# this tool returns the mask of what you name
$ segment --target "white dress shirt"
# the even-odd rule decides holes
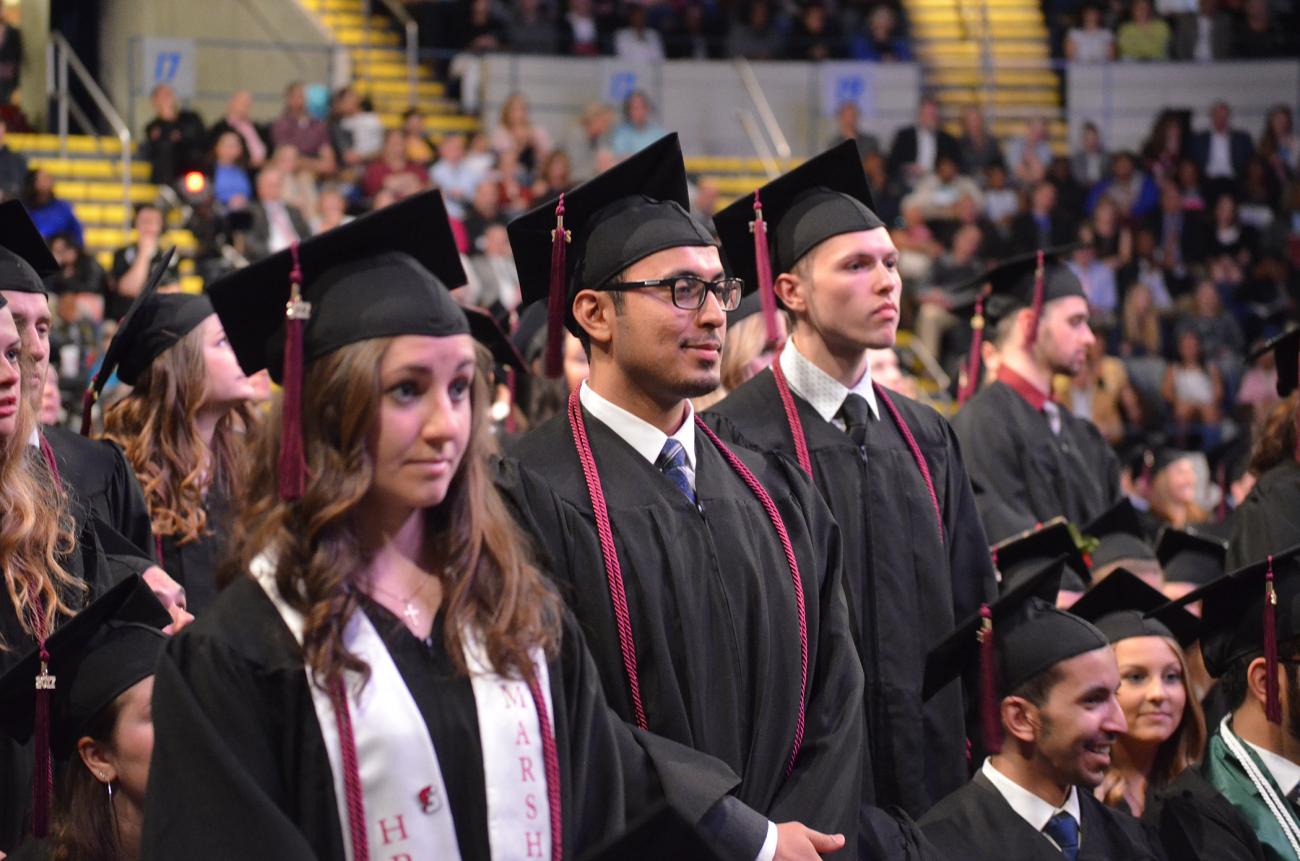
[[[1205,174],[1210,178],[1234,178],[1235,174],[1233,168],[1231,158],[1229,132],[1220,133],[1211,131],[1209,140],[1210,144]]]
[[[851,393],[860,395],[866,401],[873,419],[879,419],[880,415],[869,371],[865,369],[862,377],[852,388],[848,388],[825,372],[798,351],[793,337],[786,342],[779,359],[780,366],[792,391],[808,402],[821,417],[841,430],[845,430],[845,424],[839,413],[846,397]]]
[[[581,385],[579,395],[580,403],[589,413],[608,427],[651,464],[656,464],[667,440],[671,438],[679,442],[685,451],[692,489],[695,485],[694,474],[696,460],[694,412],[689,400],[684,400],[686,408],[685,418],[680,426],[671,436],[647,422],[599,395],[584,381]]]
[[[991,759],[986,758],[980,771],[1018,815],[1059,849],[1061,848],[1042,830],[1058,812],[1066,812],[1081,824],[1081,810],[1076,787],[1071,787],[1063,805],[1057,807],[1016,783],[997,770],[992,764]],[[1080,830],[1080,848],[1083,842],[1083,834]]]
[[[1257,755],[1268,771],[1284,797],[1288,796],[1300,783],[1300,766],[1283,757],[1255,745],[1242,739]]]
[[[934,170],[937,151],[937,135],[933,132],[918,125],[916,129],[917,145],[916,165],[927,173]]]

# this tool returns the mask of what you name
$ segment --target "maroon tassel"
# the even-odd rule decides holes
[[[1044,251],[1040,248],[1037,253],[1037,264],[1034,277],[1033,298],[1031,309],[1030,329],[1028,339],[1027,346],[1032,347],[1036,342],[1038,329],[1044,298]]]
[[[1295,456],[1297,461],[1300,461],[1300,405],[1298,405],[1295,418],[1297,438]],[[1297,371],[1300,375],[1300,358],[1297,359]]]
[[[1276,634],[1276,618],[1277,596],[1275,586],[1275,578],[1272,562],[1273,558],[1271,554],[1267,557],[1267,567],[1265,583],[1265,597],[1263,621],[1264,655],[1266,663],[1266,693],[1265,712],[1267,720],[1276,725],[1281,725],[1281,709],[1279,687],[1277,676],[1278,662],[1278,648]]]
[[[985,289],[978,294],[975,304],[975,311],[971,324],[973,334],[966,372],[966,379],[958,394],[958,404],[960,408],[979,388],[979,379],[981,368],[981,352],[983,337],[983,331],[986,323],[983,313],[985,299],[989,291]]]
[[[81,421],[80,432],[83,437],[89,437],[92,428],[93,410],[96,399],[96,394],[93,387],[88,387],[83,395],[82,402],[82,417]]]
[[[553,379],[561,376],[563,368],[564,323],[566,311],[564,306],[567,293],[566,270],[567,245],[571,240],[571,231],[564,229],[565,201],[562,192],[555,208],[556,226],[551,233],[552,242],[551,265],[548,293],[547,320],[548,332],[545,355],[545,375]]]
[[[52,790],[52,760],[50,746],[50,700],[55,684],[55,677],[48,673],[49,654],[43,641],[40,646],[41,672],[36,678],[34,739],[35,751],[35,768],[33,782],[32,813],[33,833],[37,839],[48,837]]]
[[[754,238],[755,266],[760,303],[766,332],[766,343],[776,344],[780,338],[776,320],[777,306],[774,290],[770,255],[767,237],[766,223],[763,216],[759,191],[755,189],[753,206],[755,218],[749,225]]]
[[[283,359],[282,382],[283,387],[281,440],[278,467],[278,480],[281,499],[287,501],[300,499],[305,489],[305,459],[302,422],[303,350],[304,329],[311,312],[311,305],[301,298],[302,273],[298,255],[298,242],[290,246],[293,262],[290,275],[291,295],[286,305],[285,339]]]
[[[983,739],[986,753],[990,755],[999,751],[1002,743],[1000,716],[1000,702],[997,696],[996,673],[992,612],[989,604],[982,604],[980,609],[981,625],[978,637],[980,649],[980,704]]]

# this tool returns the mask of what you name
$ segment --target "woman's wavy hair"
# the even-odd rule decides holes
[[[61,561],[75,550],[75,528],[66,496],[42,459],[28,443],[36,422],[35,408],[27,397],[20,397],[17,427],[13,436],[0,442],[0,563],[7,593],[24,631],[35,638],[40,629],[53,632],[58,615],[71,616],[87,590],[84,583],[65,568]],[[0,637],[0,652],[15,648],[21,644],[6,643]]]
[[[1295,392],[1270,407],[1259,429],[1251,451],[1248,470],[1258,478],[1276,465],[1296,458],[1297,442],[1296,412],[1300,405],[1300,392]]]
[[[140,482],[147,503],[154,535],[158,538],[172,536],[182,545],[200,539],[207,531],[207,514],[203,499],[205,491],[215,490],[228,499],[236,495],[245,443],[242,433],[252,422],[252,409],[244,403],[231,409],[217,423],[211,446],[205,445],[197,432],[196,419],[206,402],[207,378],[201,327],[196,327],[155,359],[139,376],[131,392],[104,412],[105,437],[122,447]]]
[[[348,670],[368,674],[368,667],[344,644],[344,630],[361,599],[350,578],[370,561],[358,534],[355,514],[371,488],[374,472],[370,443],[378,429],[381,396],[379,368],[392,339],[365,340],[339,349],[313,362],[306,370],[302,395],[303,441],[309,478],[302,498],[288,503],[279,497],[276,466],[280,444],[282,399],[276,396],[268,419],[259,425],[230,556],[219,576],[223,585],[247,573],[253,561],[264,553],[275,560],[275,585],[286,602],[304,616],[303,651],[316,683],[327,690]],[[533,671],[532,649],[541,648],[552,657],[558,648],[562,610],[558,595],[537,565],[534,549],[490,478],[490,459],[497,447],[488,427],[487,353],[480,349],[471,396],[472,424],[467,448],[442,504],[426,511],[427,527],[435,536],[435,555],[442,570],[445,646],[461,673],[468,672],[463,658],[465,633],[473,631],[481,638],[493,669],[506,676],[529,677]]]

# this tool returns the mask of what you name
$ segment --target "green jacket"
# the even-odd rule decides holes
[[[1204,778],[1222,794],[1250,824],[1258,838],[1269,861],[1300,861],[1257,788],[1224,740],[1220,728],[1211,737],[1201,770]],[[1300,821],[1300,812],[1287,801],[1258,755],[1243,741],[1242,746],[1270,786],[1290,809],[1291,815]]]

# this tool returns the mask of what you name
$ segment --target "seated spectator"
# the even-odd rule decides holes
[[[313,235],[341,226],[352,221],[353,217],[347,214],[347,199],[342,189],[336,185],[330,184],[325,186],[320,190],[316,208],[317,214],[311,225]]]
[[[1118,207],[1121,218],[1127,221],[1137,221],[1154,212],[1158,203],[1158,193],[1155,184],[1147,173],[1139,169],[1136,157],[1131,152],[1121,151],[1112,156],[1109,174],[1090,191],[1086,207],[1091,212],[1102,199],[1108,199]]]
[[[665,56],[662,39],[658,31],[647,25],[647,9],[643,4],[638,3],[627,6],[626,25],[615,32],[614,40],[614,54],[621,60],[646,63],[661,62]]]
[[[158,84],[151,92],[151,102],[155,115],[146,126],[140,146],[141,153],[151,163],[151,182],[169,185],[187,171],[202,168],[203,155],[207,147],[207,133],[201,118],[193,111],[180,109],[173,89],[168,84]]]
[[[1122,359],[1107,355],[1103,339],[1098,338],[1090,343],[1086,350],[1086,359],[1080,371],[1072,376],[1058,375],[1053,380],[1053,399],[1063,404],[1076,416],[1092,422],[1109,443],[1116,446],[1126,438],[1126,427],[1141,425],[1141,402],[1131,383]]]
[[[20,81],[23,58],[23,44],[21,31],[10,24],[4,16],[0,14],[0,104],[10,104],[13,94],[17,89]]]
[[[920,102],[915,124],[899,130],[895,136],[890,149],[887,173],[901,179],[904,184],[910,187],[934,170],[937,156],[942,153],[948,155],[960,163],[961,155],[960,148],[956,140],[941,128],[939,104],[932,96],[923,96]]]
[[[1078,237],[1080,245],[1072,252],[1066,265],[1079,280],[1085,292],[1091,314],[1090,323],[1094,329],[1109,330],[1114,324],[1119,301],[1115,273],[1108,265],[1097,257],[1091,226],[1085,225],[1079,229]]]
[[[1134,0],[1130,19],[1118,28],[1116,38],[1118,55],[1121,60],[1134,61],[1160,61],[1168,58],[1171,35],[1169,25],[1162,19],[1154,15],[1150,0]]]
[[[462,221],[467,237],[471,254],[483,252],[483,236],[489,226],[506,223],[501,207],[500,184],[489,177],[481,181],[475,190],[474,195]]]
[[[988,165],[984,172],[984,207],[985,215],[996,224],[1004,234],[1009,232],[1013,220],[1019,211],[1020,199],[1015,190],[1009,187],[1007,171],[1002,163]]]
[[[632,92],[625,98],[623,111],[624,115],[623,121],[613,130],[610,142],[610,149],[615,156],[622,158],[637,152],[653,143],[666,133],[664,128],[652,120],[652,106],[648,97],[644,92],[637,90]]]
[[[1218,100],[1210,108],[1210,129],[1193,134],[1188,151],[1199,170],[1206,198],[1212,200],[1222,193],[1235,191],[1237,182],[1244,176],[1246,165],[1254,153],[1254,146],[1249,134],[1231,126],[1231,109],[1225,101]]]
[[[1079,146],[1070,157],[1071,172],[1076,181],[1085,187],[1090,187],[1103,180],[1109,161],[1099,130],[1095,123],[1089,120],[1082,127]]]
[[[1162,396],[1172,411],[1176,442],[1181,448],[1188,445],[1193,423],[1204,427],[1201,443],[1204,448],[1212,448],[1218,439],[1207,439],[1205,435],[1215,436],[1212,428],[1217,426],[1222,418],[1220,405],[1224,397],[1223,381],[1217,366],[1205,358],[1199,337],[1194,329],[1185,328],[1176,336],[1177,356],[1166,369],[1162,386]]]
[[[1268,413],[1279,400],[1277,393],[1277,372],[1274,351],[1265,349],[1245,372],[1240,381],[1237,392],[1236,403],[1243,413],[1247,426],[1253,428],[1261,426]],[[1262,346],[1258,344],[1252,346],[1252,353],[1255,347]]]
[[[312,236],[310,224],[298,208],[284,201],[284,176],[277,168],[268,166],[259,173],[256,180],[257,200],[249,205],[248,210],[253,220],[247,238],[246,255],[250,261],[256,261],[286,248],[293,243]]]
[[[1141,227],[1134,232],[1132,260],[1118,270],[1116,277],[1122,295],[1135,284],[1144,284],[1150,292],[1151,300],[1159,312],[1166,312],[1172,308],[1173,300],[1170,284],[1180,291],[1181,279],[1176,276],[1167,277],[1165,267],[1160,263],[1161,253],[1154,230],[1149,227]]]
[[[306,109],[305,89],[301,82],[293,82],[286,87],[282,114],[272,123],[270,135],[272,146],[291,145],[298,151],[303,167],[317,177],[326,176],[334,172],[336,165],[333,150],[329,143],[327,127],[324,122],[311,116]]]
[[[437,146],[427,134],[424,114],[416,107],[412,107],[404,111],[402,117],[402,130],[404,135],[407,160],[415,163],[427,169],[437,158],[438,152]]]
[[[506,25],[497,15],[490,0],[468,0],[457,4],[461,7],[454,16],[449,38],[452,46],[456,49],[470,53],[479,54],[503,49],[506,44]]]
[[[147,282],[151,273],[163,256],[162,240],[165,226],[163,212],[154,204],[142,204],[136,208],[134,219],[135,242],[119,249],[114,253],[105,303],[104,318],[111,321],[120,320]],[[174,257],[160,284],[166,286],[179,284],[179,259]]]
[[[1161,187],[1158,211],[1152,214],[1150,221],[1158,239],[1161,263],[1172,272],[1182,275],[1188,266],[1203,261],[1206,250],[1205,222],[1200,212],[1184,210],[1183,196],[1174,182],[1166,182]]]
[[[1248,267],[1254,259],[1259,249],[1259,234],[1255,229],[1242,223],[1239,217],[1237,201],[1231,194],[1223,193],[1215,201],[1205,254],[1210,258],[1223,257],[1230,258],[1243,269]]]
[[[726,45],[727,55],[734,57],[742,57],[752,60],[768,60],[780,58],[783,48],[783,38],[773,18],[772,4],[768,0],[752,0],[741,6],[740,20],[733,22],[728,33]]]
[[[1184,153],[1184,122],[1177,111],[1166,110],[1161,112],[1153,126],[1152,131],[1142,148],[1142,158],[1148,166],[1157,182],[1173,176]]]
[[[879,62],[910,62],[914,58],[909,43],[898,31],[897,14],[891,6],[884,4],[874,6],[868,17],[866,32],[855,35],[849,42],[849,58]]]
[[[1270,109],[1267,115],[1264,131],[1261,137],[1258,152],[1272,170],[1274,176],[1279,183],[1283,184],[1300,176],[1300,136],[1296,132],[1291,108],[1284,104],[1278,104]],[[0,128],[0,142],[4,133]]]
[[[1198,504],[1200,480],[1194,462],[1194,454],[1186,451],[1171,451],[1158,458],[1155,472],[1151,479],[1150,500],[1150,518],[1154,523],[1155,529],[1150,530],[1150,534],[1155,534],[1159,527],[1167,526],[1179,529],[1186,529],[1210,521],[1209,513]]]
[[[1012,176],[1017,183],[1023,187],[1028,187],[1044,178],[1047,166],[1052,157],[1052,151],[1047,136],[1047,121],[1041,116],[1035,116],[1026,121],[1024,134],[1010,139],[1006,145],[1006,161]]]
[[[1188,212],[1203,213],[1208,209],[1205,198],[1201,190],[1201,173],[1196,162],[1191,158],[1186,157],[1179,162],[1176,177],[1176,182],[1180,195],[1183,209]]]
[[[373,198],[382,188],[388,188],[400,199],[420,190],[425,184],[425,173],[420,165],[407,160],[405,135],[401,129],[390,129],[384,134],[381,153],[366,165],[361,184],[362,193],[368,198]]]
[[[902,206],[899,229],[890,233],[899,251],[898,269],[904,282],[927,283],[931,280],[932,263],[941,253],[943,248],[926,222],[922,214],[915,205],[910,205],[905,201]]]
[[[1089,219],[1092,235],[1092,242],[1097,258],[1116,271],[1129,263],[1132,256],[1132,231],[1122,219],[1119,208],[1111,198],[1103,198],[1097,205]]]
[[[1163,329],[1158,310],[1153,300],[1151,291],[1145,283],[1140,281],[1128,286],[1122,305],[1118,333],[1118,354],[1125,358],[1163,357],[1164,352]]]
[[[902,180],[888,173],[883,152],[870,153],[863,158],[863,168],[868,178],[869,186],[872,190],[876,213],[886,225],[892,227],[898,223],[902,192]]]
[[[962,133],[958,141],[962,173],[975,178],[981,176],[990,165],[1003,163],[1003,155],[998,141],[988,130],[982,109],[975,105],[969,105],[962,109],[961,119]]]
[[[531,197],[535,200],[544,200],[556,197],[560,193],[570,190],[576,183],[573,176],[570,158],[564,149],[556,149],[551,151],[543,162],[531,189]]]
[[[501,212],[508,217],[512,217],[529,208],[533,200],[531,186],[527,183],[528,173],[519,162],[514,150],[505,150],[499,156],[496,167],[488,175],[498,186],[501,203]]]
[[[1079,27],[1072,28],[1066,33],[1065,48],[1065,58],[1078,63],[1104,63],[1114,59],[1115,55],[1114,33],[1103,25],[1101,8],[1090,1],[1082,7]]]
[[[827,148],[833,147],[845,140],[855,140],[860,158],[865,158],[868,154],[880,151],[879,141],[876,136],[862,130],[860,126],[860,113],[857,103],[851,100],[840,102],[836,112],[836,129],[828,141]]]
[[[382,121],[368,99],[362,97],[353,86],[345,86],[335,94],[330,131],[331,143],[341,164],[346,166],[359,167],[379,157],[385,142],[385,132]]]
[[[310,221],[317,215],[318,197],[317,183],[312,174],[301,166],[299,155],[295,147],[291,145],[282,145],[275,148],[270,164],[280,171],[282,178],[282,198],[286,204],[295,207]]]
[[[1075,236],[1077,225],[1070,215],[1057,207],[1057,193],[1054,184],[1044,180],[1036,184],[1031,192],[1029,209],[1014,218],[1011,225],[1010,241],[1012,253],[1026,253],[1069,243]]]
[[[1181,15],[1177,17],[1173,45],[1173,59],[1184,61],[1209,62],[1230,59],[1233,55],[1234,30],[1232,20],[1228,14],[1220,11],[1218,0],[1199,0],[1197,13],[1193,15]]]
[[[246,166],[255,169],[260,168],[270,155],[265,132],[251,118],[253,99],[250,91],[241,89],[234,92],[229,98],[224,116],[213,125],[208,134],[208,139],[214,147],[221,136],[228,132],[235,132],[241,149],[240,157]]]
[[[980,230],[981,240],[977,254],[981,259],[990,261],[1004,259],[1008,254],[1006,241],[997,224],[984,215],[980,201],[976,198],[968,195],[961,195],[953,207],[954,220],[947,241],[952,242],[952,234],[966,226],[974,226]]]
[[[233,131],[226,131],[217,138],[213,146],[212,191],[217,201],[227,210],[236,210],[243,209],[251,199],[253,192],[251,180],[243,162],[243,147],[238,134]]]
[[[945,334],[962,321],[950,311],[955,298],[951,289],[976,277],[984,270],[986,261],[979,258],[978,252],[983,239],[982,231],[976,225],[965,225],[954,231],[950,248],[941,253],[935,261],[930,274],[932,287],[919,294],[915,329],[917,337],[935,359],[943,359],[943,341]]]
[[[1075,179],[1068,156],[1054,155],[1048,164],[1045,179],[1057,188],[1057,205],[1071,212],[1082,212],[1087,196],[1087,188]]]
[[[963,197],[972,198],[978,205],[982,204],[982,192],[973,180],[960,174],[957,161],[949,155],[941,155],[936,158],[935,172],[920,180],[915,189],[903,202],[904,209],[912,204],[926,221],[954,219],[957,201]]]
[[[40,168],[28,172],[21,197],[31,219],[40,233],[47,241],[55,235],[64,234],[69,236],[80,246],[84,246],[84,236],[82,226],[70,204],[56,196],[53,177],[46,169]]]
[[[25,157],[9,148],[5,140],[7,125],[2,115],[0,115],[0,201],[20,197],[28,171],[28,165]]]
[[[532,55],[553,55],[559,53],[560,32],[549,5],[541,0],[517,0],[510,4],[511,11],[510,18],[506,26],[506,41],[513,53]]]
[[[603,151],[608,152],[610,138],[617,114],[612,107],[602,102],[591,102],[585,106],[577,122],[569,128],[565,135],[562,147],[568,156],[575,182],[587,179],[600,172],[596,167],[597,155]]]
[[[467,271],[470,303],[494,311],[509,313],[517,308],[521,300],[518,276],[505,226],[497,221],[486,226],[481,235],[477,251],[469,256]]]
[[[592,0],[568,0],[567,9],[560,21],[560,54],[571,56],[594,56],[608,52],[605,42],[605,35],[601,24],[593,13]]]
[[[1294,55],[1294,32],[1288,37],[1273,21],[1268,0],[1246,0],[1242,16],[1238,22],[1234,51],[1234,57],[1244,59],[1268,59]]]
[[[788,35],[785,54],[790,59],[810,61],[821,61],[838,58],[842,55],[839,37],[827,9],[818,0],[812,0],[803,6]]]
[[[721,195],[717,181],[713,177],[703,176],[694,184],[692,189],[690,213],[709,229],[716,236],[717,231],[714,222],[714,216],[719,208],[719,203]]]
[[[871,380],[886,389],[914,400],[922,398],[916,378],[903,370],[897,350],[892,348],[867,349],[868,372]]]
[[[676,20],[676,26],[669,27],[665,33],[665,48],[667,57],[671,59],[719,59],[724,57],[725,21],[720,10],[713,4],[689,3],[684,6]]]
[[[1201,281],[1194,292],[1191,313],[1180,320],[1178,332],[1192,331],[1197,335],[1199,348],[1206,360],[1222,368],[1239,365],[1244,352],[1245,342],[1240,326],[1234,317],[1224,311],[1219,291],[1214,282],[1208,278]]]
[[[499,156],[508,151],[514,151],[518,161],[530,175],[535,171],[550,152],[552,146],[550,137],[546,130],[531,121],[528,102],[523,94],[516,92],[508,96],[502,106],[498,125],[492,132],[490,140],[492,147]]]
[[[465,214],[465,207],[486,174],[479,164],[468,159],[466,151],[466,138],[462,133],[448,134],[442,140],[440,158],[430,169],[429,174],[431,180],[442,192],[448,213],[454,218],[461,219]]]
[[[67,294],[82,294],[98,297],[98,312],[92,318],[97,322],[104,318],[104,298],[107,292],[107,274],[92,255],[88,255],[71,237],[59,234],[49,240],[50,251],[59,265],[59,270],[45,280],[51,293],[61,296]]]
[[[1280,194],[1280,186],[1264,159],[1257,155],[1248,162],[1241,186],[1238,210],[1238,218],[1243,225],[1255,229],[1262,237],[1269,235],[1274,222]]]

